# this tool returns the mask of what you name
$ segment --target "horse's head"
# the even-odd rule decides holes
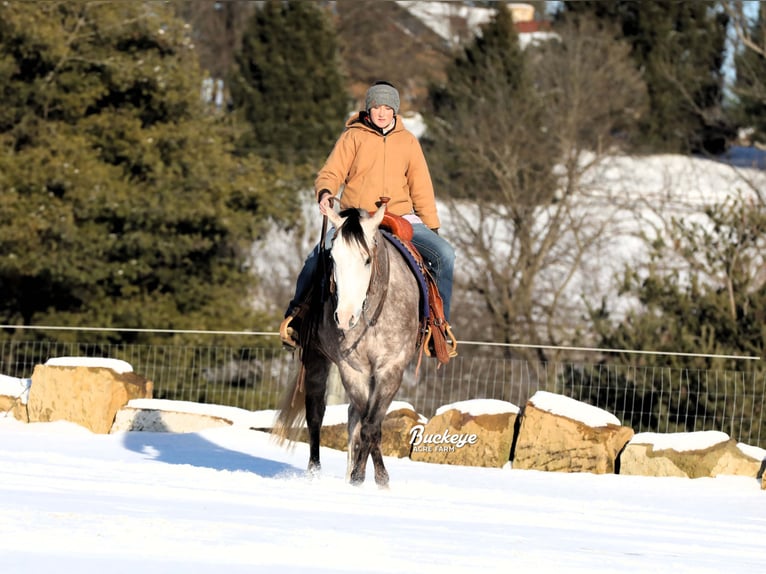
[[[385,205],[381,205],[372,217],[363,210],[348,209],[338,214],[333,211],[329,218],[337,230],[331,251],[336,294],[336,305],[334,317],[339,328],[344,331],[351,329],[357,324],[365,308],[368,291],[373,274],[374,259],[376,248],[377,231],[385,213]]]

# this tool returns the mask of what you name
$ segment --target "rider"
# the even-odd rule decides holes
[[[332,207],[331,198],[342,188],[339,208],[359,208],[374,212],[380,197],[390,197],[387,208],[393,214],[404,216],[413,225],[413,243],[420,253],[429,271],[434,277],[443,302],[444,317],[449,323],[455,253],[453,247],[437,233],[440,225],[432,182],[424,154],[417,138],[406,129],[399,114],[400,97],[396,88],[388,82],[378,81],[367,90],[364,109],[350,118],[315,181],[314,189],[320,212],[325,216]],[[313,273],[317,266],[319,251],[319,245],[308,256],[298,277],[295,294],[287,309],[280,331],[284,343],[295,346],[289,324],[307,293]]]

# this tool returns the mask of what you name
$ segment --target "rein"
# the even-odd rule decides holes
[[[364,328],[351,346],[342,351],[342,357],[347,357],[350,353],[354,352],[364,337],[368,329],[376,325],[381,313],[388,294],[389,272],[390,274],[389,257],[385,244],[377,240],[374,249],[375,256],[373,269],[367,291],[365,302],[374,294],[373,289],[376,279],[381,280],[383,287],[379,294],[378,301],[373,313],[368,319],[364,320]],[[362,316],[367,318],[366,305],[363,308]],[[378,233],[378,237],[383,238]]]

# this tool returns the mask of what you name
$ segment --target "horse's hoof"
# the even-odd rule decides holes
[[[380,470],[376,470],[375,475],[375,481],[379,488],[383,489],[388,488],[389,480],[389,475],[385,468],[381,468]]]
[[[320,477],[321,471],[321,464],[317,463],[309,463],[306,473],[308,478],[312,479]]]
[[[352,474],[349,480],[349,484],[353,486],[360,486],[364,483],[365,477],[364,475],[360,476],[355,476]]]

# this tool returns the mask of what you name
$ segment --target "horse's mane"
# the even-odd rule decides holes
[[[363,228],[360,221],[368,216],[363,211],[355,208],[348,208],[341,211],[339,215],[346,219],[341,226],[342,230],[342,236],[347,243],[355,242],[366,249],[369,254],[370,249],[367,244]]]

